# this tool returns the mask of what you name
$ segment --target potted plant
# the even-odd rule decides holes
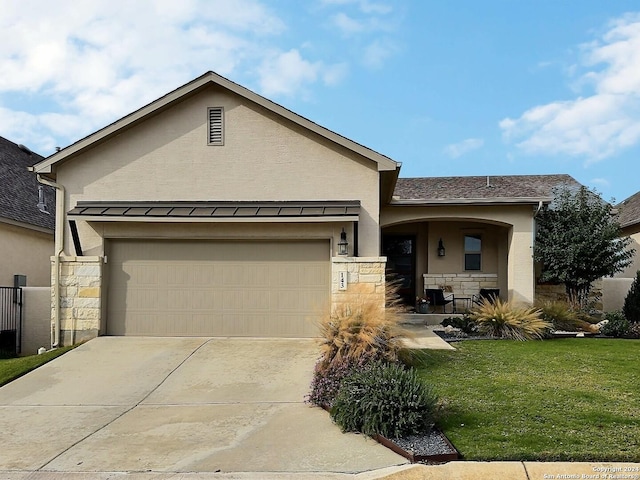
[[[428,312],[429,306],[429,300],[423,297],[416,297],[416,312],[422,314],[427,314]]]

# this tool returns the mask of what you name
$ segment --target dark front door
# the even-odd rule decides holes
[[[383,255],[387,257],[386,272],[388,280],[397,281],[399,286],[398,293],[404,303],[411,306],[415,305],[415,251],[416,237],[413,235],[383,235],[382,250]]]

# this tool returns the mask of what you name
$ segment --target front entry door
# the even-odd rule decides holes
[[[413,235],[384,235],[382,252],[387,258],[386,271],[387,279],[398,282],[399,286],[398,293],[405,304],[411,306],[415,305],[415,274],[416,268],[415,253],[416,237]]]

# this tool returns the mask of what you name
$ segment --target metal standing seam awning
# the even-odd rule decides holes
[[[210,202],[206,201],[188,202],[121,202],[81,201],[67,213],[70,220],[98,221],[188,222],[306,222],[359,221],[360,200],[352,201],[279,201],[256,202],[250,201],[232,201]]]

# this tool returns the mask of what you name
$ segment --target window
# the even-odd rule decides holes
[[[224,145],[224,111],[222,107],[212,107],[208,109],[208,145]]]
[[[464,270],[478,271],[481,270],[481,249],[482,245],[481,236],[477,234],[464,235]]]

